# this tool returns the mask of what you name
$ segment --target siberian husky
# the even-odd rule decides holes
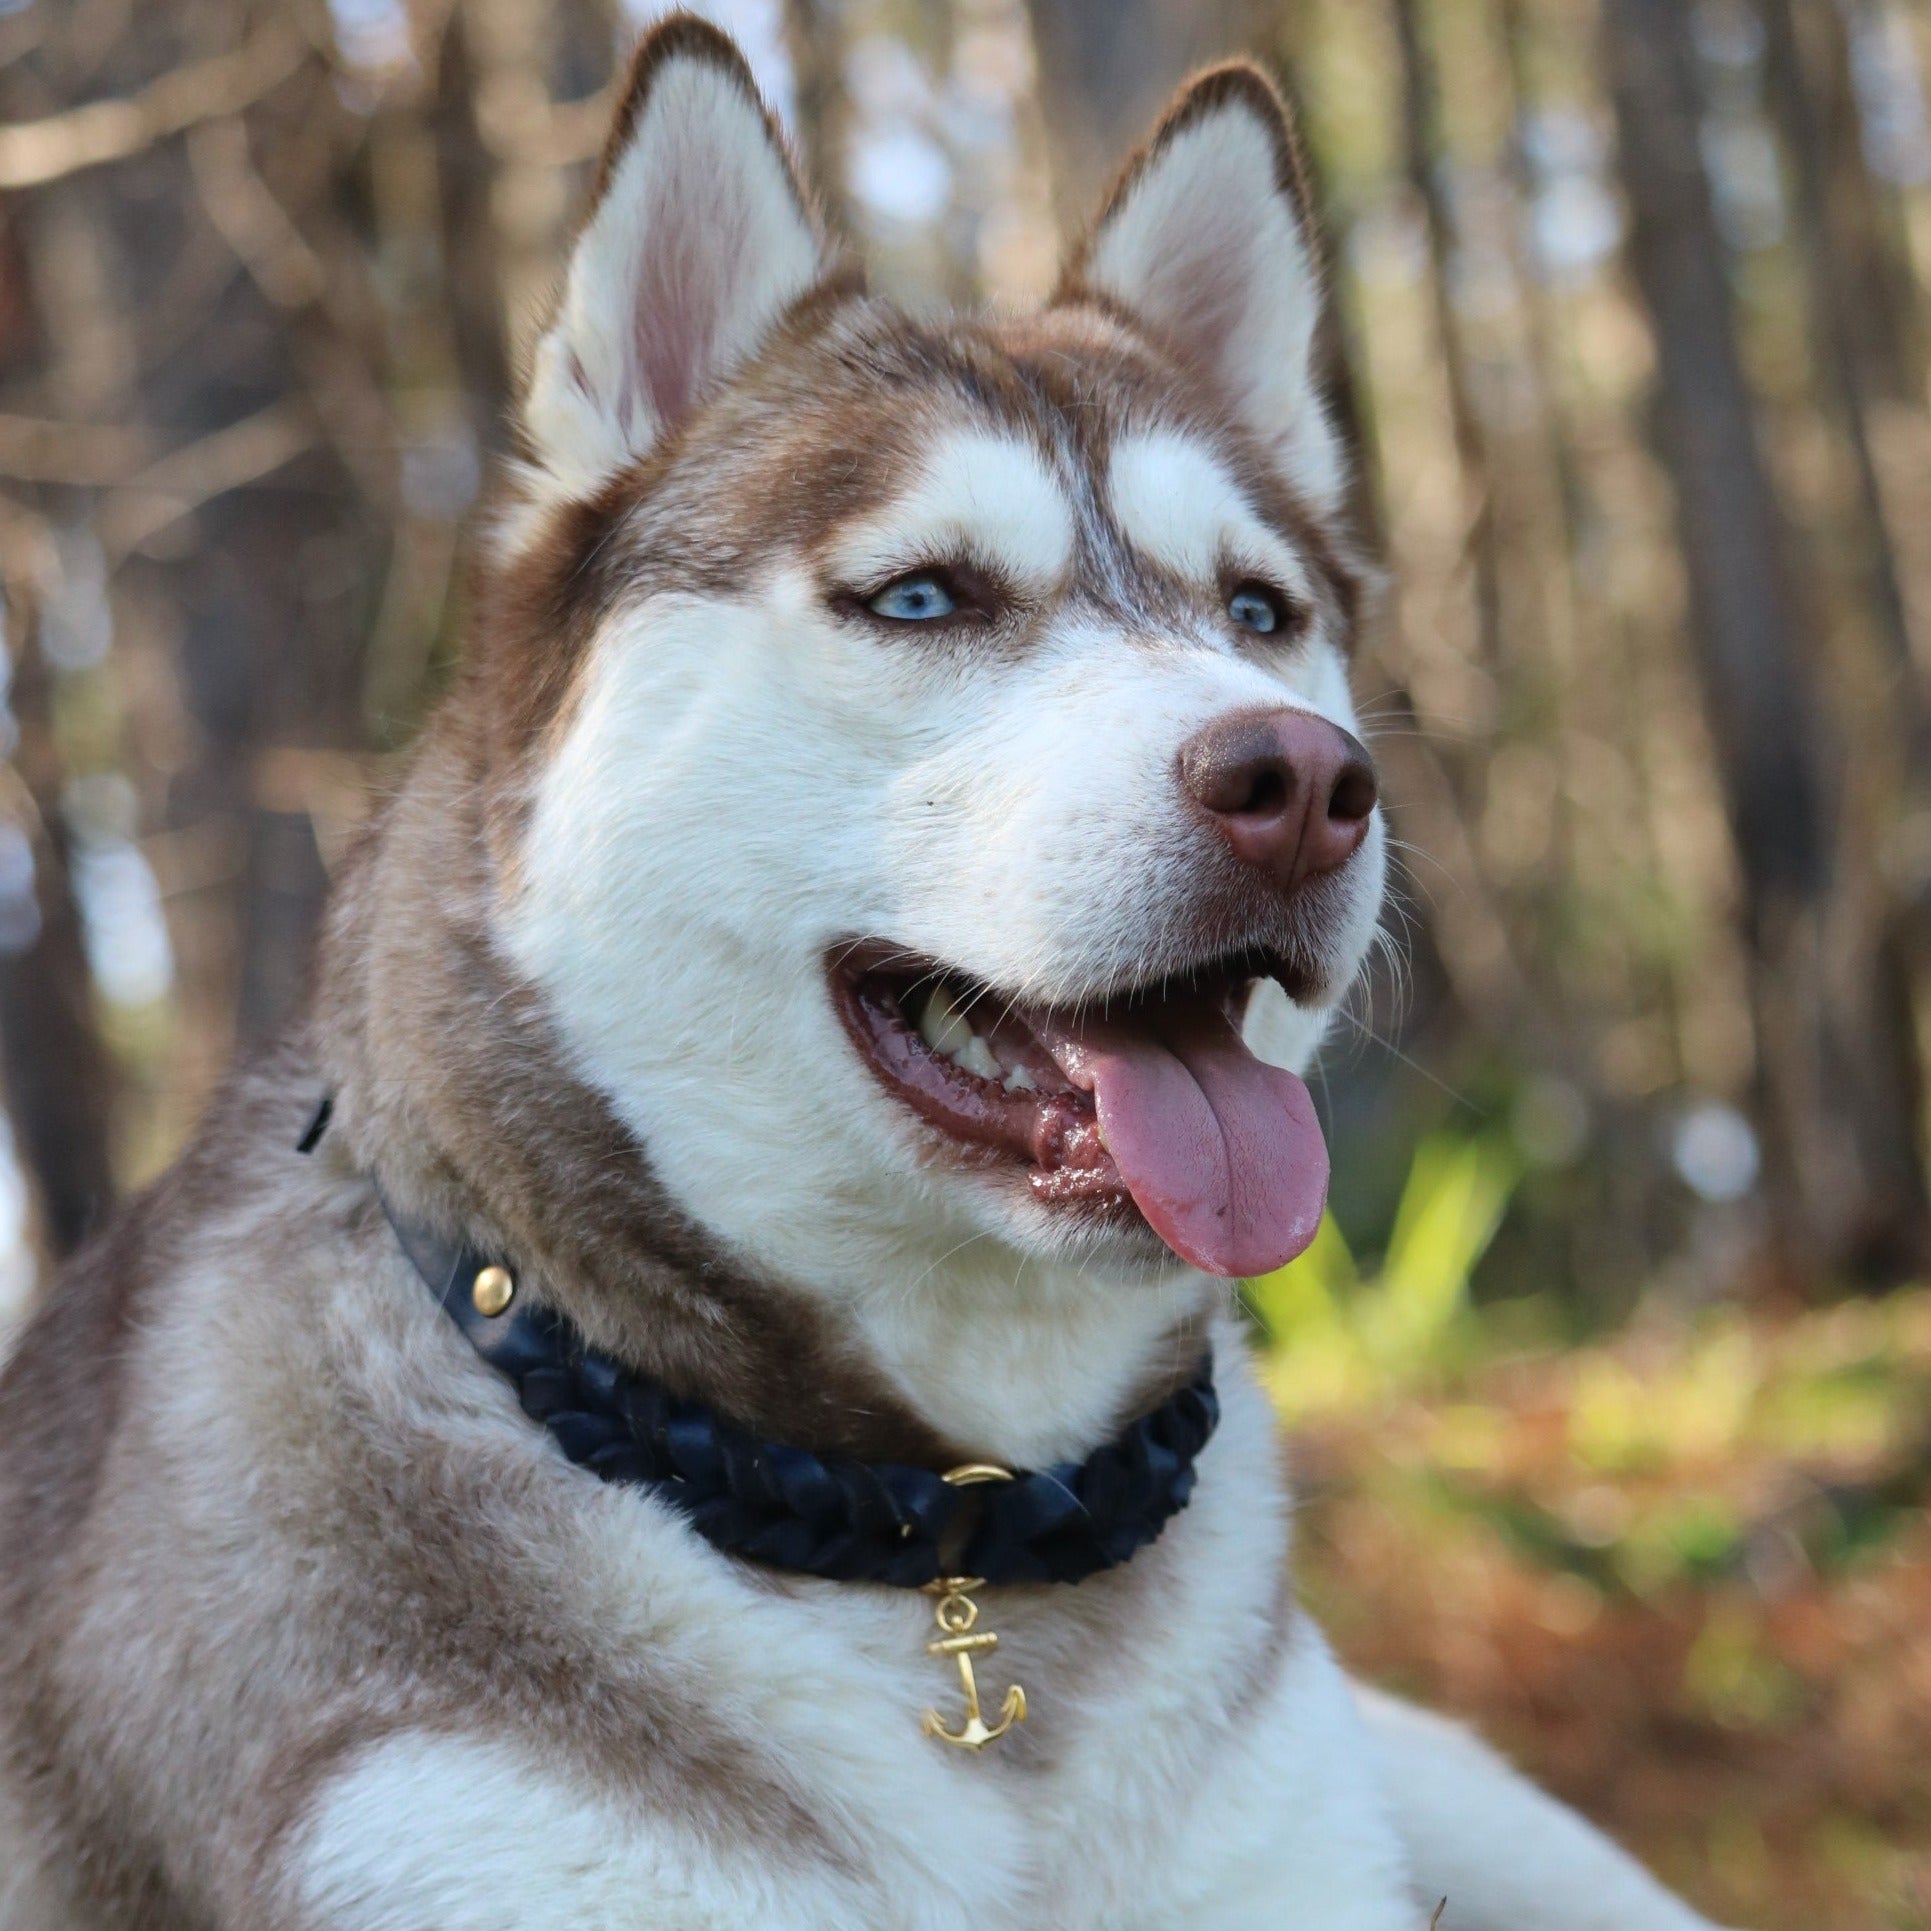
[[[0,1919],[9,1930],[450,1931],[1108,1927],[1108,1931],[1418,1931],[1444,1900],[1451,1931],[1691,1931],[1703,1921],[1460,1731],[1350,1686],[1293,1597],[1288,1489],[1227,1286],[1298,1251],[1319,1218],[1326,1154],[1297,1077],[1376,931],[1387,841],[1345,674],[1360,577],[1339,522],[1348,461],[1310,374],[1322,298],[1294,141],[1271,85],[1241,64],[1193,80],[1127,169],[1044,310],[1019,320],[917,320],[873,298],[825,238],[738,52],[712,28],[678,17],[643,42],[521,414],[526,451],[490,532],[469,662],[333,901],[309,1012],[275,1053],[234,1080],[186,1156],[65,1274],[0,1384]]]

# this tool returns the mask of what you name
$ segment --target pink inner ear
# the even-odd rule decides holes
[[[1268,225],[1257,206],[1251,213],[1237,205],[1216,205],[1205,197],[1205,182],[1194,193],[1180,198],[1152,237],[1146,259],[1144,300],[1147,310],[1200,365],[1233,376],[1229,366],[1244,329],[1269,297],[1270,254]]]
[[[1171,335],[1210,368],[1222,368],[1253,294],[1249,268],[1224,248],[1206,247],[1190,239],[1182,241],[1162,269],[1162,279],[1168,291],[1167,312],[1160,317]]]
[[[720,193],[720,183],[665,182],[659,189],[636,285],[631,366],[658,424],[667,427],[686,418],[701,399],[715,372],[730,302],[746,296],[749,211],[742,197]]]

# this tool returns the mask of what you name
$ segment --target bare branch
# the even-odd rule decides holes
[[[159,141],[199,123],[239,113],[290,75],[311,51],[305,39],[284,27],[266,29],[239,51],[175,69],[132,97],[92,103],[52,117],[0,130],[0,190],[41,186],[88,168],[129,158]]]
[[[152,437],[138,426],[77,424],[47,419],[0,416],[0,476],[30,483],[102,488],[111,491],[99,522],[103,543],[111,558],[120,558],[210,499],[271,473],[314,444],[316,431],[310,411],[296,403],[282,402],[152,460]]]
[[[593,159],[603,150],[616,97],[614,84],[576,101],[551,103],[534,89],[529,97],[500,88],[479,90],[476,100],[477,126],[485,148],[497,158],[537,167],[564,167]]]
[[[319,298],[328,287],[324,266],[257,171],[250,156],[246,126],[237,116],[200,124],[188,133],[187,150],[199,197],[211,221],[267,297],[279,307],[293,310]]]
[[[108,497],[99,520],[101,540],[110,560],[115,562],[209,500],[268,475],[314,445],[316,434],[311,412],[297,403],[282,401],[169,454],[119,484]]]
[[[136,426],[75,423],[60,420],[0,415],[0,475],[27,483],[78,486],[102,486],[121,482],[151,457],[152,439],[146,430]]]

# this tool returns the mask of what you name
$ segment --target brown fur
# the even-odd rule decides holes
[[[774,1284],[749,1281],[664,1195],[643,1152],[614,1118],[606,1101],[569,1072],[534,993],[511,978],[484,925],[492,888],[476,779],[456,762],[478,739],[450,717],[422,748],[414,778],[339,897],[326,940],[319,1016],[337,1114],[328,1157],[373,1175],[398,1204],[479,1246],[517,1256],[538,1294],[562,1308],[590,1338],[688,1397],[708,1399],[759,1432],[855,1455],[941,1465],[964,1455],[937,1438],[839,1343],[805,1300]]]
[[[362,1185],[346,1184],[293,1153],[302,1092],[315,1090],[315,1068],[293,1046],[231,1088],[192,1153],[80,1268],[27,1337],[0,1388],[0,1428],[15,1454],[0,1496],[0,1537],[24,1558],[0,1575],[0,1675],[12,1781],[32,1794],[35,1839],[83,1875],[83,1902],[114,1924],[198,1923],[176,1892],[225,1894],[230,1923],[265,1923],[273,1849],[326,1771],[394,1729],[468,1728],[489,1709],[515,1736],[711,1829],[770,1834],[793,1854],[846,1857],[802,1795],[774,1782],[749,1743],[684,1720],[678,1690],[642,1659],[615,1671],[597,1639],[597,1597],[569,1587],[573,1475],[462,1425],[475,1391],[455,1376],[453,1414],[437,1386],[462,1359],[438,1330]],[[162,1298],[209,1224],[257,1301],[220,1310],[225,1332],[200,1339],[154,1309],[141,1380],[117,1403],[129,1316],[88,1306],[119,1269]],[[194,1466],[209,1433],[170,1422],[165,1362],[204,1345],[232,1348],[256,1375],[222,1419],[260,1459],[260,1468]],[[247,1525],[252,1601],[233,1606],[209,1533],[224,1518]],[[264,1696],[262,1728],[225,1735],[213,1720]],[[102,1656],[89,1630],[121,1628],[121,1653]],[[383,1384],[399,1372],[416,1384],[412,1399]]]
[[[555,509],[515,555],[482,570],[471,662],[336,893],[312,1011],[275,1052],[231,1084],[180,1163],[64,1276],[0,1379],[0,1736],[21,1826],[86,1923],[159,1931],[297,1923],[275,1877],[277,1852],[325,1777],[384,1735],[492,1722],[550,1758],[712,1834],[838,1865],[862,1854],[741,1732],[685,1703],[651,1659],[602,1640],[614,1599],[581,1565],[599,1511],[640,1505],[544,1455],[430,1308],[381,1218],[373,1185],[445,1232],[515,1256],[530,1291],[566,1311],[596,1345],[763,1433],[824,1450],[944,1469],[973,1451],[936,1433],[826,1313],[781,1283],[751,1278],[668,1198],[643,1150],[568,1063],[537,993],[517,978],[489,938],[535,764],[568,717],[596,625],[618,602],[666,583],[726,590],[781,545],[813,552],[902,481],[938,419],[980,419],[1018,432],[1101,476],[1112,437],[1162,421],[1206,435],[1315,569],[1340,627],[1351,619],[1358,580],[1345,552],[1177,354],[1071,283],[1061,305],[1030,321],[912,325],[835,273],[792,314],[759,364],[592,502]],[[1065,1687],[1011,1753],[1011,1775],[1050,1767],[1082,1695],[1151,1639],[1148,1610],[1184,1558],[1166,1543],[1066,1604],[1013,1606],[1010,1656]],[[1135,563],[1098,503],[1081,530],[1094,581],[1128,583],[1137,626],[1182,592]],[[619,142],[668,52],[685,45],[741,71],[722,36],[686,20],[647,41],[617,116]],[[1257,1635],[1250,1686],[1275,1668],[1295,1625],[1285,1592]],[[293,1151],[305,1117],[324,1091],[336,1095],[335,1127],[314,1159]],[[1191,1369],[1199,1337],[1180,1335],[1142,1394]],[[1266,87],[1246,70],[1222,70],[1213,88]]]
[[[776,552],[815,547],[902,488],[940,420],[976,422],[1028,438],[1089,474],[1104,475],[1111,446],[1120,433],[1162,425],[1197,434],[1219,453],[1262,517],[1304,555],[1328,606],[1329,632],[1345,649],[1359,612],[1363,573],[1338,530],[1301,500],[1188,363],[1085,296],[1032,318],[918,324],[841,286],[825,287],[793,313],[769,350],[729,391],[591,501],[560,506],[510,560],[482,572],[476,603],[484,615],[474,651],[475,709],[490,722],[486,783],[512,804],[503,821],[505,846],[516,825],[521,767],[567,719],[589,637],[614,604],[674,584],[718,595],[735,591]],[[1132,611],[1109,610],[1137,630],[1178,592],[1129,551],[1101,505],[1086,527],[1081,585],[1097,577],[1095,550],[1141,593]]]

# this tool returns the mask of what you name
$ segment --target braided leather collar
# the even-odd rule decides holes
[[[683,1401],[588,1346],[570,1323],[516,1291],[498,1313],[481,1311],[493,1297],[475,1292],[478,1275],[499,1264],[403,1220],[383,1204],[402,1248],[443,1309],[483,1359],[512,1385],[525,1412],[549,1432],[569,1459],[607,1481],[647,1486],[723,1552],[771,1566],[833,1579],[923,1588],[942,1575],[968,1574],[989,1583],[1073,1582],[1126,1561],[1157,1536],[1193,1493],[1196,1458],[1218,1422],[1210,1356],[1194,1381],[1083,1460],[1015,1474],[997,1485],[961,1487],[929,1469],[816,1456],[796,1447],[760,1441],[700,1404]],[[310,1150],[327,1126],[326,1102],[304,1137],[302,1151]]]

